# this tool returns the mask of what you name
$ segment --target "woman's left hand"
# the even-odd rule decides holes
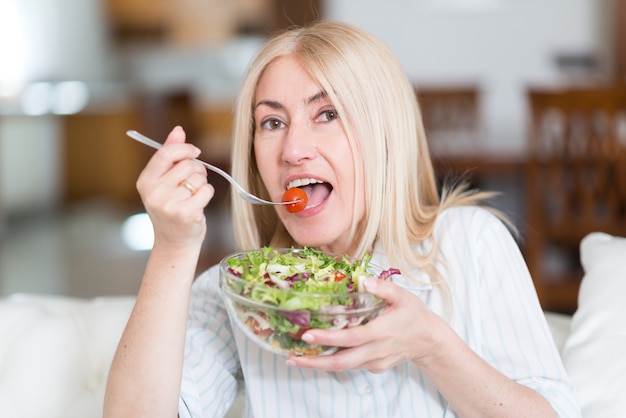
[[[369,277],[365,282],[366,291],[376,295],[387,301],[388,305],[379,316],[365,325],[342,330],[310,330],[303,334],[302,339],[307,342],[321,345],[343,347],[343,349],[332,355],[325,356],[303,357],[290,356],[287,361],[288,365],[334,371],[350,369],[366,369],[372,372],[380,373],[406,361],[413,361],[417,363],[435,353],[437,349],[437,330],[449,327],[441,318],[429,309],[425,305],[416,295],[392,283]]]

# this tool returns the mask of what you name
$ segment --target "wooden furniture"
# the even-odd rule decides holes
[[[612,28],[612,61],[614,65],[614,77],[617,83],[626,83],[626,2],[622,0],[612,0],[608,2],[608,12],[612,18],[609,23]]]
[[[479,88],[474,85],[452,86],[427,86],[417,86],[416,92],[431,152],[435,157],[453,155],[465,155],[474,153],[481,138],[482,129],[480,103],[480,95]]]
[[[147,147],[142,147],[127,138],[125,132],[130,129],[138,129],[139,119],[137,112],[130,109],[121,109],[116,111],[97,113],[86,113],[64,116],[62,120],[63,137],[64,187],[63,204],[71,204],[83,201],[101,198],[109,199],[123,206],[137,207],[141,204],[135,185],[137,177],[152,153]]]
[[[275,31],[297,25],[306,25],[310,23],[321,19],[324,14],[324,0],[301,0],[297,1],[283,0],[274,0],[269,3],[273,3],[273,26],[272,31]]]
[[[528,228],[525,245],[527,261],[544,310],[572,312],[577,307],[577,295],[582,273],[579,263],[579,245],[582,238],[595,230],[623,236],[626,232],[626,90],[621,87],[605,86],[559,90],[545,90],[531,89],[528,93],[531,120],[528,139],[529,154],[527,177]]]
[[[119,44],[139,42],[160,44],[167,43],[175,45],[202,45],[224,41],[241,34],[252,34],[264,36],[294,26],[306,25],[323,17],[324,2],[320,0],[248,0],[213,2],[184,0],[176,2],[165,0],[105,0],[104,6],[108,19],[113,39]]]

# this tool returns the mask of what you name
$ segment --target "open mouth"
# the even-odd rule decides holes
[[[307,194],[308,202],[307,208],[315,207],[317,206],[327,199],[333,189],[332,184],[311,178],[303,178],[301,179],[297,179],[290,182],[287,187],[288,189],[296,187],[302,189]]]

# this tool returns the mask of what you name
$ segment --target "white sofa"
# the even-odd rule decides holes
[[[62,297],[20,294],[0,299],[0,418],[88,418],[101,416],[106,377],[112,356],[134,301],[133,297],[106,297],[87,300]],[[546,315],[566,367],[576,386],[585,417],[593,418],[626,417],[626,288],[626,238],[619,238],[595,232],[581,242],[581,255],[586,274],[581,287],[579,308],[573,317],[551,313]],[[240,416],[243,396],[239,396],[228,417]]]

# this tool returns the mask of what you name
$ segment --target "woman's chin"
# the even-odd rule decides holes
[[[319,229],[311,228],[301,228],[297,227],[291,228],[287,228],[291,236],[300,246],[305,247],[309,247],[318,248],[322,246],[326,246],[333,242],[336,238],[336,236],[332,236],[332,237],[327,234],[322,233]]]
[[[296,227],[292,228],[288,228],[290,235],[299,246],[314,248],[330,252],[345,252],[345,245],[341,243],[346,244],[336,232],[336,230],[330,229],[325,230],[321,228],[301,228]],[[343,248],[344,250],[336,251],[340,248]]]

